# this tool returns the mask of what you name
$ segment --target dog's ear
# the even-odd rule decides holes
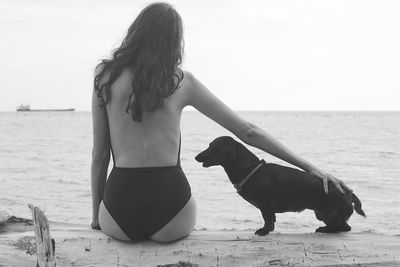
[[[235,159],[237,153],[236,144],[235,142],[230,142],[225,144],[222,150],[222,158],[225,163],[229,163]]]

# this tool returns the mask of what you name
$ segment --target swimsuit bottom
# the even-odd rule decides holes
[[[180,166],[156,167],[128,168],[123,168],[114,166],[106,182],[103,199],[104,205],[113,218],[128,237],[132,240],[140,240],[147,239],[166,225],[170,220],[174,218],[190,199],[191,195],[191,189],[186,177]]]

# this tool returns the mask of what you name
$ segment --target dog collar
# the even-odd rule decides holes
[[[266,164],[266,163],[263,158],[260,163],[243,179],[240,183],[234,184],[234,186],[238,194],[243,188],[243,186],[252,176],[262,165]]]

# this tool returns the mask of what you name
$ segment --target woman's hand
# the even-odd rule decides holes
[[[99,224],[98,220],[92,220],[91,227],[93,230],[101,230],[101,228]]]
[[[333,183],[339,191],[343,194],[345,193],[342,187],[342,185],[344,185],[342,181],[336,178],[328,173],[322,171],[317,169],[316,169],[309,171],[309,173],[318,177],[322,180],[325,193],[326,194],[328,194],[328,185],[329,181]]]

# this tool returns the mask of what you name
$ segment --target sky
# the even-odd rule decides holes
[[[169,2],[178,10],[184,22],[185,53],[183,69],[190,71],[218,97],[235,110],[400,110],[400,1],[378,0],[282,0],[278,1],[260,0],[178,0]],[[78,110],[90,110],[94,68],[101,58],[106,58],[119,45],[128,28],[142,8],[153,1],[111,0],[0,0],[0,72],[1,86],[0,111],[13,111],[20,103],[30,104],[32,108],[74,108]]]

